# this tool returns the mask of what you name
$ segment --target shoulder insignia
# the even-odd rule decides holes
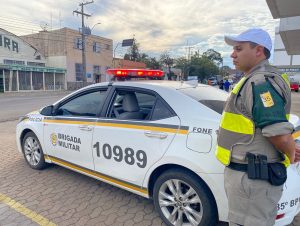
[[[273,100],[270,92],[269,91],[261,94],[260,93],[260,97],[263,103],[264,107],[272,107],[274,105],[274,101]]]

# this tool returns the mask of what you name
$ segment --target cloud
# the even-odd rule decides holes
[[[248,1],[244,0],[237,1],[235,0],[188,0],[184,1],[176,0],[153,0],[149,1],[145,0],[137,0],[133,1],[125,0],[97,0],[92,4],[85,6],[85,11],[93,16],[87,19],[85,23],[91,27],[96,23],[101,22],[101,24],[95,27],[93,33],[102,36],[113,39],[115,45],[119,42],[124,39],[135,37],[142,51],[155,55],[167,51],[171,53],[175,56],[184,56],[187,52],[187,46],[192,46],[192,51],[198,51],[202,52],[210,48],[220,52],[223,56],[228,58],[232,47],[224,45],[223,38],[225,34],[237,34],[251,27],[260,27],[267,30],[274,40],[275,32],[275,26],[279,20],[274,20],[265,1],[257,0]],[[80,17],[73,16],[72,11],[80,8],[77,1],[69,0],[54,1],[50,0],[33,0],[27,1],[15,0],[11,0],[2,5],[3,11],[1,18],[12,18],[0,21],[0,27],[1,27],[17,34],[21,34],[35,32],[40,29],[39,23],[44,22],[48,22],[49,26],[55,27],[66,26],[77,30],[81,24]],[[13,20],[13,15],[17,15],[18,20]],[[223,61],[229,63],[229,59]],[[119,50],[119,52],[124,52],[124,50]]]

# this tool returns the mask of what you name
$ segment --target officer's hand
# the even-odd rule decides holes
[[[298,144],[296,144],[295,147],[295,157],[294,162],[300,162],[300,145]]]

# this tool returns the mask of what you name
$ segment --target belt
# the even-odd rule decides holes
[[[230,163],[227,167],[234,170],[238,171],[247,172],[247,164],[243,164],[231,162]]]

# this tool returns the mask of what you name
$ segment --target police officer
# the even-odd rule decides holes
[[[268,33],[261,29],[250,29],[237,36],[225,36],[225,42],[233,47],[232,57],[235,68],[245,74],[232,91],[226,103],[220,124],[216,154],[219,161],[226,165],[224,173],[224,183],[229,205],[229,213],[228,218],[231,226],[235,225],[254,226],[269,226],[274,225],[277,212],[277,204],[282,194],[283,185],[272,185],[269,181],[269,163],[280,167],[282,174],[286,173],[286,167],[295,161],[295,152],[299,152],[291,135],[294,126],[288,122],[291,104],[291,95],[287,75],[281,75],[274,67],[270,66],[268,60],[272,46],[272,42]]]

